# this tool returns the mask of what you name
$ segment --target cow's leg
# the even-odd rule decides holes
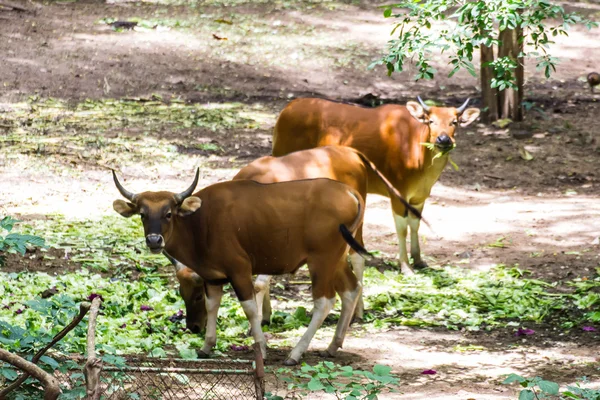
[[[362,284],[353,273],[348,266],[346,260],[343,260],[343,264],[337,275],[335,282],[335,289],[341,298],[342,306],[340,317],[337,324],[335,334],[333,339],[327,350],[328,356],[335,356],[338,349],[342,347],[344,339],[346,334],[361,291]]]
[[[359,320],[363,321],[364,311],[364,304],[362,290],[363,277],[365,268],[365,261],[363,257],[351,250],[349,258],[354,274],[360,283],[361,290],[358,297],[358,301],[356,307],[354,311],[354,317]],[[358,243],[364,247],[363,234],[363,224],[361,223],[357,230],[355,237]]]
[[[262,330],[259,312],[254,294],[254,289],[251,275],[248,272],[248,275],[240,274],[231,278],[231,284],[240,302],[246,316],[250,324],[250,327],[255,343],[259,343],[264,360],[266,358],[266,341]]]
[[[261,319],[261,325],[269,325],[271,316],[270,289],[270,284],[272,277],[269,275],[258,275],[255,281],[254,286],[256,301],[260,319]]]
[[[362,321],[364,316],[364,305],[362,289],[363,285],[363,279],[365,266],[365,262],[364,258],[357,253],[351,253],[349,258],[351,263],[354,274],[359,283],[360,290],[358,295],[358,299],[354,313],[355,318]]]
[[[284,364],[288,366],[297,365],[302,355],[307,349],[314,335],[321,325],[335,304],[335,296],[328,298],[324,296],[318,298],[314,298],[314,304],[312,312],[312,318],[307,329],[300,340],[291,352],[289,356],[285,361]]]
[[[308,266],[311,277],[313,302],[312,318],[307,329],[284,363],[289,366],[298,364],[302,355],[307,349],[313,337],[335,304],[335,296],[334,279],[336,275],[336,271],[332,266],[332,262],[337,264],[344,255],[346,251],[345,246],[334,259],[339,261],[332,261],[331,257],[326,258],[319,260],[308,260]]]
[[[409,262],[406,243],[408,228],[408,218],[404,216],[406,211],[404,205],[399,201],[393,198],[392,199],[392,209],[398,238],[399,250],[399,257],[400,269],[403,274],[408,275],[414,274]]]
[[[206,292],[206,297],[205,297],[207,313],[207,321],[205,339],[202,349],[198,351],[199,357],[208,357],[216,343],[216,329],[218,312],[221,301],[223,290],[221,285],[215,285],[205,284]]]
[[[419,241],[419,233],[418,235],[421,220],[415,216],[411,212],[408,215],[408,224],[410,228],[411,240],[411,256],[413,259],[413,268],[420,269],[426,268],[429,266],[421,259],[421,253]],[[413,206],[420,212],[422,212],[424,206],[424,202]]]

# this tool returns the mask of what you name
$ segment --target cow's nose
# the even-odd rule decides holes
[[[194,323],[189,326],[188,327],[188,328],[192,333],[197,334],[201,332],[201,328],[199,324]]]
[[[162,235],[155,234],[151,234],[146,236],[146,243],[148,247],[154,248],[162,245],[163,241],[163,239]]]
[[[440,135],[439,135],[436,140],[436,144],[443,147],[448,147],[452,145],[452,141],[450,137],[448,135],[444,134]]]

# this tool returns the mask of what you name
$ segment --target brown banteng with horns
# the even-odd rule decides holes
[[[305,98],[292,101],[283,109],[276,123],[273,140],[273,156],[280,156],[300,150],[329,145],[340,145],[352,147],[363,153],[393,185],[411,205],[421,212],[425,202],[448,160],[447,152],[455,146],[455,133],[458,126],[466,126],[476,120],[480,112],[477,108],[467,108],[468,100],[458,108],[428,106],[418,97],[419,102],[410,101],[405,105],[384,105],[373,109],[315,98]],[[407,212],[403,203],[392,196],[391,200],[399,244],[399,256],[402,272],[411,273],[406,244],[408,226],[411,231],[411,254],[416,268],[426,267],[426,263],[422,260],[418,236],[420,219]],[[387,189],[380,180],[368,178],[368,192],[389,196]]]
[[[147,245],[153,253],[164,252],[193,270],[204,282],[207,318],[205,342],[201,352],[208,356],[216,343],[216,321],[224,284],[230,282],[249,321],[255,342],[260,344],[264,356],[266,356],[266,345],[254,296],[252,276],[258,274],[275,275],[292,273],[306,263],[311,277],[314,306],[311,321],[306,331],[285,362],[288,366],[298,362],[314,335],[334,305],[336,292],[342,299],[342,309],[334,337],[327,350],[332,357],[342,345],[361,289],[346,259],[348,244],[357,252],[368,256],[368,252],[353,238],[364,216],[364,201],[357,191],[342,183],[326,179],[318,179],[266,184],[245,180],[217,183],[192,194],[198,182],[198,171],[193,183],[186,191],[176,194],[168,191],[133,193],[122,187],[113,171],[115,183],[121,194],[130,201],[116,200],[112,207],[124,217],[141,216]]]
[[[263,183],[272,183],[303,179],[326,178],[332,179],[346,184],[354,189],[365,199],[367,192],[367,180],[369,171],[388,188],[390,198],[395,197],[420,219],[420,213],[407,203],[398,192],[365,156],[356,150],[345,146],[326,146],[313,149],[295,152],[281,157],[272,157],[268,156],[257,159],[240,170],[232,180],[240,180],[245,179]],[[171,259],[177,270],[177,278],[180,284],[180,292],[185,302],[186,308],[186,322],[189,329],[197,332],[205,327],[204,313],[197,311],[203,308],[204,300],[202,296],[203,290],[203,282],[198,275],[175,260]],[[258,311],[261,317],[262,324],[269,324],[271,311],[269,296],[270,275],[259,275],[255,282],[255,288]],[[365,265],[363,257],[351,250],[350,261],[355,275],[362,286]],[[354,315],[359,319],[363,318],[364,305],[361,292]],[[356,239],[359,244],[363,246],[362,225],[357,230]]]

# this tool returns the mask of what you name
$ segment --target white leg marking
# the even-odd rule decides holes
[[[400,268],[402,273],[408,275],[414,274],[410,266],[407,251],[406,242],[408,227],[408,220],[402,216],[393,213],[395,222],[398,239],[399,247],[399,256]]]
[[[297,362],[299,361],[302,355],[307,349],[316,332],[322,324],[324,320],[332,309],[335,302],[335,297],[328,299],[323,297],[315,300],[312,315],[311,321],[307,329],[298,343],[291,352],[289,358]]]
[[[411,255],[413,259],[413,263],[416,267],[416,265],[422,262],[421,255],[418,231],[419,233],[420,224],[421,220],[417,218],[411,213],[409,213],[408,218],[408,224],[410,228],[411,240]],[[414,207],[418,209],[418,210],[422,210],[423,204],[420,205]]]
[[[265,321],[269,322],[271,316],[270,291],[270,282],[272,278],[270,275],[259,275],[256,279],[254,285],[255,294],[258,312],[260,321]]]
[[[350,263],[360,286],[361,290],[358,296],[358,301],[354,313],[355,317],[362,320],[364,313],[364,305],[362,289],[363,285],[363,278],[365,266],[365,262],[364,258],[357,253],[350,254]]]
[[[205,301],[206,301],[207,317],[207,324],[204,344],[201,351],[209,356],[216,343],[216,329],[218,312],[221,301],[222,293],[223,295],[222,287],[217,287],[213,288],[209,287]]]
[[[266,359],[266,341],[264,335],[262,331],[257,305],[255,299],[240,302],[243,309],[250,323],[251,328],[253,337],[256,343],[260,344],[261,351],[264,359]]]
[[[352,318],[353,310],[355,309],[358,298],[361,292],[361,283],[359,282],[357,287],[352,291],[347,291],[340,294],[342,305],[341,315],[336,327],[336,331],[333,339],[327,350],[327,351],[331,356],[335,356],[338,349],[342,347],[345,336]]]

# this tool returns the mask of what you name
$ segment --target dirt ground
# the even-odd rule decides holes
[[[160,132],[160,139],[215,141],[222,150],[215,154],[182,150],[179,164],[126,167],[122,171],[133,189],[161,183],[161,188],[175,190],[190,179],[195,164],[205,165],[201,186],[233,177],[238,166],[270,152],[270,134],[278,111],[292,98],[314,96],[361,102],[367,94],[383,102],[403,103],[418,96],[456,105],[469,96],[477,106],[477,80],[464,72],[447,79],[448,68],[440,57],[436,64],[440,72],[435,80],[414,82],[410,73],[387,77],[382,68],[367,72],[366,65],[380,54],[389,36],[390,26],[374,2],[288,2],[247,2],[241,1],[193,2],[194,6],[91,1],[22,3],[34,13],[0,10],[0,136],[3,132],[2,113],[31,96],[60,98],[74,104],[87,98],[147,98],[157,94],[167,101],[178,98],[190,103],[238,102],[260,106],[266,117],[257,129],[224,130],[218,134],[199,129],[183,132]],[[597,137],[600,94],[593,95],[581,79],[599,65],[600,53],[595,32],[574,28],[569,38],[559,38],[552,50],[563,60],[552,80],[541,79],[530,62],[527,66],[526,101],[534,105],[525,122],[501,128],[476,123],[460,132],[452,158],[460,169],[447,168],[426,204],[424,215],[433,228],[422,227],[423,251],[430,266],[461,262],[465,267],[484,271],[499,263],[518,265],[541,280],[553,281],[591,276],[599,264],[600,208],[600,149]],[[372,334],[355,325],[340,355],[340,362],[355,365],[388,364],[403,378],[403,393],[388,398],[417,399],[514,399],[515,388],[500,384],[503,374],[513,372],[571,383],[579,376],[598,377],[600,338],[593,332],[566,335],[550,326],[539,326],[536,340],[515,337],[510,330],[474,333],[404,327]],[[6,153],[0,156],[0,213],[34,219],[51,212],[79,216],[108,214],[116,193],[106,167],[66,162],[61,170],[39,167],[58,158]],[[396,237],[387,199],[371,195],[366,215],[365,244],[392,259],[396,251]],[[99,20],[110,17],[170,20],[169,26],[117,32]],[[592,18],[600,13],[600,6],[590,2],[579,9]],[[458,351],[455,346],[481,345],[484,350]],[[324,348],[326,341],[316,338],[310,349]],[[534,157],[529,162],[520,157],[523,148]],[[425,368],[438,370],[437,375],[420,375]]]

